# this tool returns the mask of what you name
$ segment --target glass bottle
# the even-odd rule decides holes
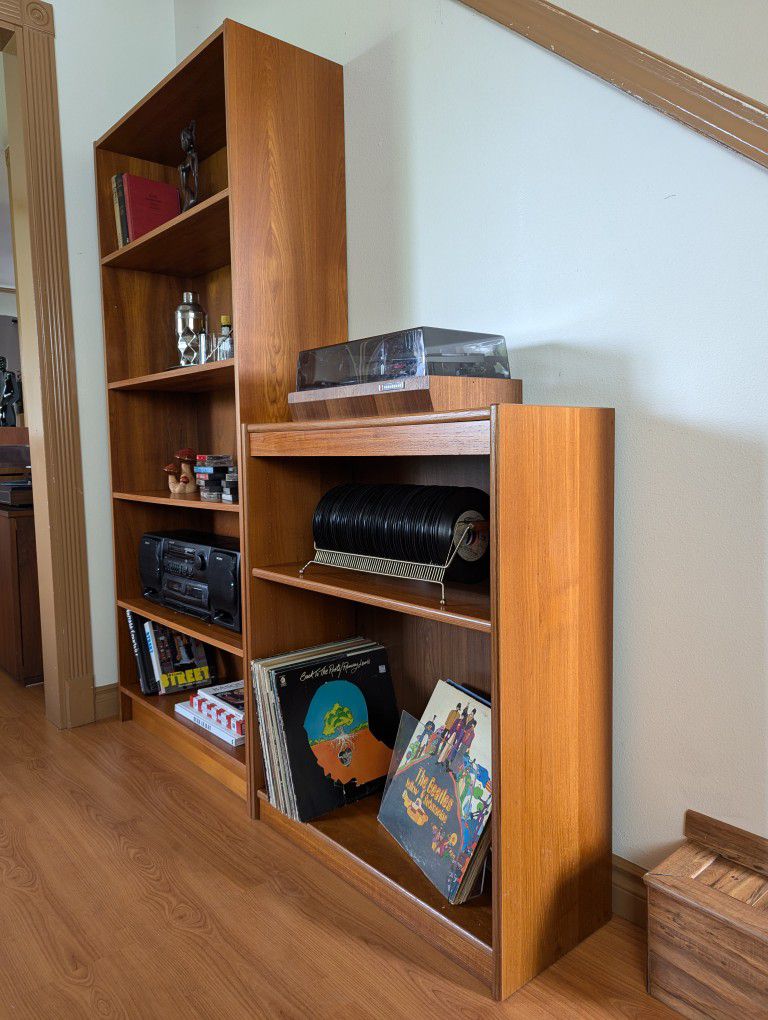
[[[231,318],[223,314],[220,319],[221,331],[217,348],[217,360],[221,361],[233,359],[234,355],[234,339],[232,331]]]

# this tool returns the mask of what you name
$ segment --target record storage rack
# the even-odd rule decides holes
[[[493,723],[492,890],[464,906],[450,906],[377,822],[379,797],[368,798],[306,825],[289,820],[267,802],[255,711],[249,715],[249,779],[258,815],[487,984],[497,999],[508,996],[607,921],[611,913],[611,725],[614,412],[610,409],[500,404],[478,411],[312,422],[255,424],[244,428],[244,489],[247,506],[249,658],[361,634],[388,646],[399,707],[419,717],[438,678],[451,677],[491,698]],[[489,585],[447,585],[445,607],[433,585],[313,566],[300,574],[312,551],[312,515],[319,498],[334,485],[353,481],[477,486],[491,495],[491,576]]]

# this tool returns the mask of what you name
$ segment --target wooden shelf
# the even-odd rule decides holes
[[[235,360],[230,360],[186,367],[179,367],[162,372],[119,380],[108,385],[110,391],[134,391],[179,392],[193,393],[234,388],[235,372]]]
[[[166,491],[112,492],[113,498],[119,500],[170,506],[176,508],[214,512],[239,513],[240,505],[220,502],[206,502],[198,498],[183,498],[173,497]]]
[[[193,617],[173,610],[139,597],[140,598],[118,599],[116,604],[121,608],[130,610],[141,616],[179,631],[236,656],[243,657],[242,636],[225,628],[198,620]]]
[[[101,261],[103,267],[142,271],[175,276],[200,276],[230,263],[229,205],[229,189],[226,188],[120,249],[104,257]]]
[[[440,606],[439,586],[421,582],[396,579],[313,565],[302,576],[299,572],[304,562],[252,568],[252,576],[266,580],[444,623],[489,633],[491,628],[490,594],[481,588],[446,584],[446,606]]]
[[[365,893],[417,932],[429,929],[430,940],[439,945],[443,951],[485,981],[490,982],[492,974],[492,908],[489,894],[460,906],[451,906],[395,841],[378,822],[379,797],[368,797],[307,824],[295,822],[270,805],[265,793],[260,790],[261,819]]]
[[[167,742],[202,767],[224,781],[226,785],[241,797],[246,796],[246,746],[234,747],[177,715],[174,710],[175,703],[188,701],[190,693],[173,695],[144,695],[136,685],[120,684],[120,692],[131,700],[133,716],[136,722],[153,732],[159,731]],[[220,775],[223,769],[230,777]]]
[[[197,125],[198,156],[202,160],[226,144],[226,102],[224,78],[224,28],[219,27],[96,142],[96,148],[175,167],[181,161],[179,142],[180,130],[194,118]]]

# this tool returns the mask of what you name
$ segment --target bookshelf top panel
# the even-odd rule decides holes
[[[417,414],[386,418],[347,419],[332,421],[252,425],[248,427],[250,455],[256,457],[272,456],[325,457],[366,456],[452,456],[485,455],[490,454],[491,434],[490,409],[461,412]]]
[[[96,147],[173,167],[182,162],[183,155],[180,143],[181,130],[195,119],[198,157],[203,160],[226,145],[226,113],[224,67],[224,31],[222,26],[164,79],[95,143]]]

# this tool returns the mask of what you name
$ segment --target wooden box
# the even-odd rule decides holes
[[[685,844],[645,877],[648,894],[648,985],[650,994],[689,1018],[737,1018],[748,1020],[768,1017],[768,840],[691,811],[686,813]]]

